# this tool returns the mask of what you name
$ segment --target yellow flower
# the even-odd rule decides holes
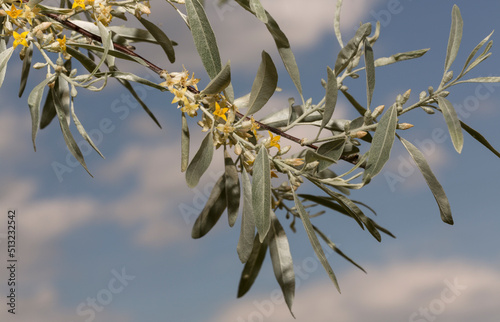
[[[198,104],[194,104],[190,102],[186,99],[184,99],[184,105],[181,109],[182,112],[186,112],[190,117],[193,117],[197,115],[197,111],[199,107],[199,105]]]
[[[97,18],[104,26],[108,26],[112,19],[112,17],[111,13],[112,7],[110,6],[106,6],[101,3],[99,3],[100,10],[99,8],[100,13],[98,17]]]
[[[213,111],[214,116],[216,116],[225,120],[226,122],[227,120],[227,118],[225,114],[226,114],[229,109],[230,108],[221,108],[218,102],[215,103],[216,108],[214,112]]]
[[[61,39],[56,39],[59,44],[60,47],[63,52],[66,52],[66,35],[63,35],[65,36]]]
[[[280,150],[279,139],[280,141],[280,136],[276,136],[274,137],[272,133],[269,131],[268,131],[270,136],[270,140],[268,144],[270,149],[273,146],[278,148],[278,150]]]
[[[28,47],[28,44],[26,38],[28,31],[22,32],[24,33],[18,34],[17,32],[13,31],[13,36],[15,40],[14,39],[13,47],[15,48],[20,44],[26,47]]]
[[[11,6],[11,10],[5,12],[13,19],[17,19],[20,15],[22,12],[22,10],[21,9],[17,9],[14,5],[13,3]]]
[[[178,90],[174,89],[173,92],[175,95],[175,96],[171,103],[175,103],[184,99],[187,88],[183,88],[182,90]]]
[[[250,130],[254,133],[255,136],[257,136],[257,129],[261,128],[259,124],[255,122],[255,120],[253,116],[251,116],[251,126]]]
[[[26,5],[24,5],[24,10],[20,16],[23,18],[25,18],[32,26],[32,19],[36,17],[36,15],[38,15],[40,11],[40,8],[36,8],[32,9],[28,6]]]
[[[72,9],[74,9],[78,7],[80,7],[84,10],[86,9],[85,5],[84,0],[74,0],[72,7]]]

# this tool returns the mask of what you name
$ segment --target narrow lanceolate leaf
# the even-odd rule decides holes
[[[265,24],[268,30],[272,36],[278,49],[278,51],[285,67],[300,95],[302,96],[302,88],[300,80],[300,73],[296,62],[295,57],[290,47],[290,44],[286,36],[280,28],[276,21],[272,17],[266,10],[267,20],[269,21]],[[250,4],[249,0],[236,0],[236,2],[242,6],[246,10],[255,15],[254,11],[250,8]]]
[[[100,61],[92,72],[87,79],[91,79],[94,74],[98,72],[99,69],[106,60],[108,58],[108,54],[110,50],[114,50],[113,41],[112,43],[111,35],[111,31],[107,30],[105,26],[99,21],[97,21],[97,25],[99,28],[103,46],[103,53],[102,57]],[[109,56],[110,60],[109,65],[114,66],[114,56]]]
[[[54,103],[60,126],[64,139],[69,151],[88,173],[92,176],[86,165],[83,155],[70,130],[68,122],[69,116],[70,111],[63,106],[64,103],[60,100],[58,93],[56,93],[54,88],[51,88],[52,96]]]
[[[452,21],[451,25],[446,57],[445,62],[445,74],[449,70],[458,53],[462,37],[463,29],[463,22],[460,11],[457,5],[454,5],[452,11]]]
[[[7,66],[9,60],[12,55],[14,49],[15,48],[11,47],[0,53],[0,87],[1,87],[5,78],[5,77]]]
[[[189,160],[189,156],[190,136],[189,129],[187,120],[184,112],[182,112],[182,123],[181,144],[181,172],[185,172],[188,166]]]
[[[461,75],[463,75],[465,70],[476,54],[483,45],[489,40],[492,35],[494,31],[492,31],[489,35],[482,40],[471,52],[468,57],[460,74]]]
[[[249,108],[247,114],[250,115],[254,114],[260,110],[267,102],[274,93],[275,92],[278,80],[278,74],[275,66],[271,58],[267,52],[263,51],[262,54],[262,60],[260,65],[255,79],[253,83],[252,88],[250,95],[249,102]]]
[[[500,158],[500,152],[495,149],[481,134],[463,122],[461,120],[460,123],[463,129],[468,133],[475,139],[482,144],[498,157]]]
[[[253,165],[252,197],[252,201],[255,218],[255,222],[260,239],[261,242],[263,242],[269,230],[271,222],[271,193],[270,170],[270,164],[267,149],[263,146],[261,146],[259,152]]]
[[[351,94],[346,91],[341,91],[348,100],[353,106],[356,110],[361,116],[364,116],[366,112],[366,110]]]
[[[322,265],[337,289],[340,294],[340,289],[335,275],[332,269],[320,244],[317,236],[314,230],[308,214],[296,194],[292,188],[292,191],[296,207],[311,244],[316,254]]]
[[[217,76],[210,81],[206,88],[202,90],[200,94],[207,94],[205,95],[217,94],[224,90],[225,89],[230,85],[231,79],[230,65],[230,61],[228,61],[224,67],[222,69],[217,75]]]
[[[394,142],[397,124],[397,110],[395,105],[392,105],[382,117],[375,132],[370,150],[370,154],[368,158],[366,168],[363,177],[363,181],[367,183],[380,172],[389,158],[392,147]]]
[[[90,136],[87,133],[82,124],[79,120],[74,110],[74,105],[72,99],[71,101],[71,114],[75,125],[80,134],[89,144],[100,156],[104,159],[103,155],[94,143]]]
[[[453,225],[453,220],[450,205],[443,188],[433,173],[422,152],[415,147],[415,146],[405,139],[398,136],[398,137],[405,147],[411,156],[423,175],[428,185],[432,192],[440,210],[441,217],[442,221],[448,224]]]
[[[375,85],[375,72],[374,57],[373,50],[368,41],[365,40],[365,44],[364,46],[365,50],[364,54],[365,58],[366,79],[367,85],[367,108],[370,107]]]
[[[260,242],[258,234],[256,235],[253,243],[252,251],[243,269],[240,280],[239,284],[237,297],[239,298],[246,294],[253,284],[255,280],[258,275],[265,257],[267,251],[268,245],[267,239],[262,243]]]
[[[278,282],[282,291],[286,303],[293,317],[292,308],[295,292],[295,276],[292,258],[287,237],[283,228],[276,216],[273,213],[270,233],[269,248],[274,272],[276,279]]]
[[[189,187],[191,188],[195,187],[198,183],[201,177],[205,172],[208,168],[212,160],[214,147],[213,142],[213,135],[210,131],[203,140],[199,149],[193,158],[186,171],[186,180]]]
[[[189,22],[195,45],[208,75],[211,79],[215,78],[221,69],[221,61],[215,35],[211,27],[202,4],[197,0],[186,0],[186,6]]]
[[[255,15],[258,19],[265,23],[268,23],[268,19],[267,16],[266,11],[263,7],[259,0],[250,0],[250,7]]]
[[[48,83],[53,81],[55,77],[47,78],[35,87],[33,89],[30,94],[28,98],[28,104],[30,111],[32,122],[32,140],[35,152],[36,150],[36,137],[38,130],[40,118],[40,106],[44,91],[45,87]]]
[[[323,155],[336,161],[339,160],[343,152],[346,141],[345,137],[340,139],[325,143],[319,147],[317,153]],[[328,168],[332,163],[332,162],[321,160],[318,166],[318,171],[320,172]]]
[[[357,52],[359,47],[359,44],[366,39],[366,37],[370,35],[371,31],[371,23],[365,23],[358,29],[355,35],[346,45],[346,46],[341,49],[336,60],[334,70],[337,76],[348,66],[349,62],[353,59]]]
[[[239,239],[237,247],[237,252],[241,262],[245,264],[248,260],[252,251],[253,246],[253,242],[255,234],[255,224],[253,207],[252,202],[252,185],[247,172],[245,168],[243,167],[241,178],[242,178],[243,196],[243,205],[241,226],[241,230]]]
[[[53,119],[55,118],[56,114],[55,106],[54,105],[54,101],[52,97],[52,91],[48,91],[43,107],[41,116],[40,121],[40,129],[43,129],[50,124]],[[56,80],[56,86],[58,82]]]
[[[442,97],[438,97],[437,100],[446,122],[454,147],[459,154],[463,147],[464,142],[462,130],[456,111],[451,103],[447,99]]]
[[[175,53],[174,48],[172,43],[166,34],[155,24],[142,17],[138,19],[141,23],[151,34],[155,38],[162,48],[167,56],[170,62],[173,63],[175,62]]]
[[[317,233],[325,242],[327,245],[339,255],[357,267],[361,270],[366,273],[365,269],[358,264],[349,257],[338,248],[324,233],[315,226],[313,224],[313,228]]]
[[[18,96],[21,97],[25,89],[27,82],[31,66],[33,51],[33,46],[31,43],[30,45],[26,50],[25,56],[23,60],[23,65],[21,75],[20,87]],[[1,83],[0,86],[1,88]]]
[[[345,47],[344,46],[342,39],[340,28],[340,23],[341,9],[343,1],[344,0],[337,0],[336,7],[334,22],[334,28],[335,34],[341,48]]]
[[[233,227],[237,219],[240,202],[240,186],[238,172],[236,167],[228,151],[225,148],[224,152],[225,168],[225,187],[226,197],[228,212],[228,216],[229,226]]]
[[[192,238],[197,239],[202,237],[208,233],[215,225],[219,219],[226,208],[225,180],[223,175],[218,180],[213,188],[206,204],[196,221],[192,229]]]
[[[318,131],[318,136],[321,131],[331,119],[333,115],[335,109],[338,96],[338,89],[337,78],[330,67],[327,67],[327,80],[325,100],[325,108],[322,121],[319,132]]]
[[[374,63],[375,67],[385,66],[388,65],[401,61],[413,59],[418,58],[422,56],[430,50],[430,48],[426,48],[428,49],[424,49],[395,54],[389,57],[382,57],[377,59]]]
[[[495,83],[500,82],[500,77],[497,77],[491,76],[489,77],[480,77],[464,80],[459,81],[454,84],[467,83]]]

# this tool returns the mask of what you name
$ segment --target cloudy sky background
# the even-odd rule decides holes
[[[222,158],[217,153],[212,166],[196,189],[188,189],[180,169],[180,114],[170,102],[170,94],[161,94],[137,85],[138,91],[164,126],[161,131],[118,85],[112,84],[102,93],[79,92],[75,108],[87,131],[93,131],[106,160],[91,152],[85,158],[94,178],[72,162],[56,123],[38,133],[36,154],[31,147],[30,119],[25,97],[17,99],[20,63],[9,65],[6,82],[0,92],[2,103],[0,114],[0,203],[3,216],[0,220],[0,260],[5,268],[7,210],[16,209],[18,216],[18,316],[8,315],[5,303],[7,270],[0,269],[0,321],[225,321],[293,321],[285,304],[275,298],[278,287],[268,258],[254,286],[242,300],[235,297],[242,266],[236,253],[240,222],[231,230],[224,219],[202,240],[190,239],[192,225],[221,169]],[[369,271],[367,275],[335,255],[328,258],[338,276],[343,295],[338,294],[316,258],[301,226],[295,235],[284,222],[297,269],[301,269],[294,306],[296,321],[496,321],[500,313],[497,303],[500,294],[498,193],[500,189],[499,159],[465,134],[465,146],[461,155],[456,154],[449,138],[431,144],[426,156],[448,194],[455,219],[454,227],[441,222],[435,201],[415,167],[408,167],[408,157],[398,142],[385,169],[367,188],[352,193],[352,198],[366,202],[378,212],[376,221],[398,236],[378,242],[347,219],[332,213],[316,220],[339,247]],[[437,86],[442,75],[453,1],[345,1],[341,22],[345,43],[353,35],[358,22],[382,22],[381,36],[374,48],[375,58],[422,48],[433,48],[423,58],[378,69],[374,105],[391,104],[397,95],[412,88],[412,101],[430,85]],[[305,96],[317,102],[324,93],[319,80],[326,77],[326,65],[333,66],[339,48],[333,32],[334,1],[261,1],[288,36],[299,65]],[[218,40],[223,62],[230,58],[236,96],[249,92],[264,49],[271,54],[279,71],[281,92],[273,96],[268,112],[286,107],[288,97],[299,98],[279,59],[274,44],[265,27],[251,15],[234,5],[218,8],[215,0],[206,0],[206,7]],[[461,119],[484,134],[498,149],[499,87],[473,84],[453,88],[449,100],[462,110]],[[152,19],[178,44],[176,65],[169,65],[162,52],[148,46],[137,51],[172,72],[185,66],[207,85],[207,79],[184,23],[166,4],[153,2]],[[499,25],[500,2],[491,1],[470,2],[457,1],[464,19],[464,35],[460,53],[452,68],[458,71],[474,46]],[[415,144],[432,142],[432,132],[447,131],[443,118],[416,111],[403,119],[418,125],[402,134]],[[476,76],[500,75],[500,59],[494,45],[493,56],[472,73]],[[364,80],[346,82],[360,101],[364,101]],[[354,117],[345,101],[339,101],[335,117]],[[43,79],[45,72],[32,71],[27,91]],[[107,302],[94,311],[87,304],[87,300],[96,297]],[[192,121],[192,148],[203,138]],[[464,107],[481,96],[480,107],[469,113]],[[133,67],[138,76],[156,79],[150,72]],[[71,170],[57,175],[53,168],[58,162]],[[115,276],[123,273],[129,277],[121,283]],[[396,175],[404,179],[396,182],[388,180]]]

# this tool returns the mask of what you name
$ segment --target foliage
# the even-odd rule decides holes
[[[458,7],[453,6],[451,28],[442,79],[438,88],[421,92],[416,103],[408,104],[412,90],[399,95],[388,108],[371,106],[375,85],[375,68],[423,56],[428,49],[416,50],[375,59],[373,47],[380,35],[380,25],[362,24],[354,36],[344,45],[340,31],[340,14],[341,0],[337,1],[334,30],[341,48],[333,68],[326,67],[327,80],[322,80],[325,96],[317,104],[303,96],[299,70],[288,39],[274,19],[257,0],[235,0],[239,5],[264,23],[276,44],[277,50],[300,98],[300,105],[290,98],[288,108],[258,120],[253,115],[265,107],[277,88],[278,74],[272,58],[265,50],[249,94],[235,99],[231,81],[231,63],[222,64],[215,35],[211,27],[202,2],[195,0],[166,0],[181,17],[191,31],[194,43],[211,82],[201,91],[196,87],[199,80],[187,71],[169,72],[135,53],[132,43],[145,42],[160,46],[170,62],[175,62],[174,42],[156,25],[145,18],[151,12],[149,1],[62,0],[57,8],[42,0],[19,1],[0,0],[1,9],[0,24],[0,87],[4,80],[8,63],[17,48],[23,61],[19,97],[24,92],[31,69],[47,69],[46,78],[31,90],[28,101],[32,122],[32,137],[35,150],[38,130],[46,127],[56,117],[69,150],[88,172],[84,159],[70,129],[71,121],[82,137],[102,156],[76,115],[74,104],[79,90],[102,91],[113,77],[132,94],[152,119],[159,125],[154,115],[133,89],[131,81],[174,94],[172,102],[180,108],[182,116],[182,167],[189,187],[195,187],[211,163],[215,149],[224,153],[225,172],[216,183],[207,202],[192,228],[192,238],[201,238],[212,229],[226,209],[230,227],[234,225],[242,208],[241,233],[236,249],[239,257],[244,266],[238,290],[238,298],[250,289],[258,274],[268,248],[274,272],[291,312],[295,291],[295,277],[289,243],[282,225],[283,218],[291,218],[290,227],[294,231],[297,218],[301,221],[314,251],[334,284],[340,290],[334,273],[325,255],[320,239],[338,254],[362,270],[364,269],[346,255],[311,221],[325,212],[310,214],[314,206],[320,206],[349,217],[380,242],[383,234],[395,236],[367,216],[359,206],[363,204],[349,198],[349,190],[362,188],[379,174],[389,159],[396,137],[403,144],[422,173],[436,200],[443,222],[453,224],[451,209],[446,194],[431,170],[422,152],[404,138],[402,132],[414,126],[401,121],[404,115],[413,110],[422,109],[429,114],[442,113],[455,149],[460,154],[464,143],[462,128],[500,158],[500,153],[480,134],[460,120],[453,106],[447,99],[448,89],[457,84],[472,82],[500,82],[500,77],[466,78],[467,74],[490,56],[491,34],[482,40],[471,52],[457,76],[450,68],[458,53],[462,36],[463,21]],[[139,64],[156,72],[164,81],[158,84],[119,69],[116,61]],[[199,117],[198,124],[206,135],[193,158],[189,159],[190,137],[188,117]],[[361,71],[366,72],[366,106],[353,96],[345,84],[347,78],[357,79]],[[335,108],[340,92],[361,116],[352,120],[335,119]],[[299,125],[318,129],[314,139],[300,139],[287,134],[289,130]],[[306,179],[325,195],[298,194],[298,190]],[[298,154],[289,155],[289,147],[282,147],[280,142],[282,136],[304,147]],[[127,20],[132,17],[136,19],[145,29],[114,25],[117,19]],[[338,176],[331,168],[340,161],[352,163],[352,169]],[[32,63],[35,48],[46,61]],[[272,177],[286,177],[286,181],[278,186],[273,185]],[[285,212],[286,216],[277,216],[277,210]],[[320,136],[326,130],[331,136]],[[359,67],[362,57],[365,66]]]

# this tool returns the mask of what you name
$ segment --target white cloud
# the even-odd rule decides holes
[[[342,294],[338,294],[332,284],[326,281],[307,285],[307,281],[302,280],[296,294],[293,310],[298,322],[303,321],[327,322],[332,320],[345,322],[364,321],[432,321],[436,320],[461,322],[476,321],[495,321],[500,313],[497,303],[500,284],[500,274],[494,264],[474,263],[463,259],[461,260],[429,260],[405,262],[395,262],[377,267],[368,267],[368,274],[364,275],[355,270],[346,274],[340,274],[339,281],[342,288]],[[224,322],[267,321],[279,322],[292,320],[285,303],[273,304],[270,290],[269,294],[261,294],[232,303],[212,321]],[[318,271],[322,269],[319,264]],[[310,272],[315,274],[320,272]]]

